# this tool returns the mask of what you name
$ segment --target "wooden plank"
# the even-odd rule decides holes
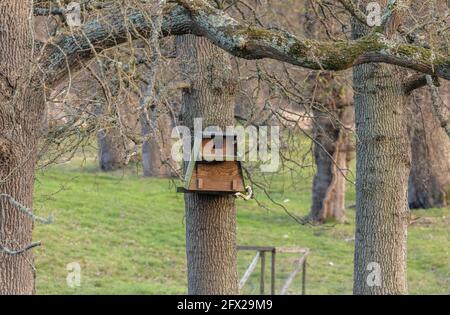
[[[184,181],[185,181],[185,189],[189,189],[191,186],[193,178],[195,171],[195,167],[197,163],[197,159],[200,153],[201,143],[201,141],[195,140],[194,143],[193,149],[191,155],[191,159],[189,162]]]
[[[237,250],[240,251],[269,251],[271,252],[275,250],[275,247],[265,246],[237,246]]]
[[[240,281],[239,286],[239,290],[241,290],[242,289],[256,267],[258,263],[258,261],[260,257],[260,252],[257,252],[257,253],[246,271]]]
[[[309,249],[308,248],[294,247],[278,247],[277,250],[278,253],[285,253],[300,254],[309,253]]]
[[[220,191],[214,191],[196,190],[190,190],[186,189],[183,187],[178,187],[177,190],[178,193],[184,193],[201,194],[219,196],[228,196],[236,194],[234,193],[236,192],[228,191],[230,192]]]
[[[193,185],[188,189],[190,190],[200,192],[205,191],[209,191],[230,192],[230,193],[243,192],[244,188],[242,184],[237,184],[236,189],[232,189],[233,184],[231,180],[211,179],[205,178],[201,178],[202,185],[201,189],[198,185]],[[197,181],[198,183],[198,178]]]
[[[239,170],[238,163],[233,161],[226,161],[222,162],[200,163],[197,166],[197,176],[203,178],[213,178],[216,176],[220,176],[220,178],[233,180],[234,179],[239,179],[241,176]]]
[[[199,163],[198,162],[196,168],[191,177],[191,185],[186,189],[193,191],[214,191],[237,192],[245,192],[244,181],[240,172],[238,162],[228,161],[223,162]],[[197,179],[203,179],[203,187],[199,190],[197,183]],[[233,183],[234,179],[236,182],[235,188],[233,188]]]
[[[284,295],[287,291],[291,285],[295,277],[299,271],[303,268],[303,264],[306,259],[307,256],[305,255],[303,256],[302,256],[298,262],[296,267],[290,275],[283,286],[280,292],[280,295]]]

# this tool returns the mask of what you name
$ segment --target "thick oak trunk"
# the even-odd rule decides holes
[[[401,80],[401,70],[393,66],[382,64],[368,64],[354,67],[355,116],[357,133],[357,178],[356,189],[357,199],[354,270],[354,294],[407,294],[406,268],[407,244],[406,240],[409,212],[407,200],[408,179],[411,162],[411,150],[407,126],[408,120],[408,112]],[[358,38],[366,31],[360,24],[354,26],[354,36]]]
[[[238,294],[236,235],[236,210],[234,198],[225,196],[214,196],[198,194],[186,194],[185,198],[186,214],[186,247],[188,271],[188,294]],[[183,77],[191,82],[191,89],[183,91],[183,103],[184,109],[183,118],[184,124],[192,129],[194,118],[203,118],[203,127],[216,125],[222,128],[234,124],[234,91],[235,87],[229,58],[225,52],[211,44],[207,39],[186,35],[177,39],[177,44]]]
[[[445,207],[450,204],[450,140],[433,113],[431,102],[431,96],[428,89],[424,88],[414,92],[410,97],[410,106],[412,113],[411,124],[412,160],[412,165],[411,174],[409,180],[409,193],[408,195],[410,207],[415,209],[422,208]],[[441,92],[443,100],[450,100],[450,85],[446,82],[442,82]]]
[[[38,140],[42,129],[45,105],[42,86],[30,76],[32,37],[29,23],[30,11],[30,2],[25,0],[2,0],[0,4],[0,194],[8,194],[0,196],[0,249],[0,283],[0,294],[31,294],[35,293],[33,258],[31,251],[16,255],[5,253],[5,249],[16,251],[26,248],[31,243],[33,223],[30,217],[26,215],[12,202],[12,198],[26,208],[32,208],[34,180]]]

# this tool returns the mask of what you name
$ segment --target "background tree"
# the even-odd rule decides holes
[[[312,204],[310,217],[313,222],[323,223],[327,220],[335,220],[342,223],[345,219],[345,207],[346,177],[353,152],[351,140],[351,132],[354,122],[354,116],[352,104],[352,90],[345,85],[344,78],[337,77],[331,72],[319,72],[309,73],[309,89],[312,98],[314,118],[313,128],[314,148],[314,160],[317,169],[314,178],[312,192]],[[315,6],[315,2],[307,0],[305,4],[306,9],[305,16],[305,33],[308,38],[315,39],[324,39],[324,33],[333,38],[333,34],[337,34],[337,21],[331,17],[320,17],[315,12],[320,11]]]
[[[412,168],[409,183],[408,199],[411,209],[423,208],[446,207],[450,202],[450,140],[433,114],[431,94],[428,89],[423,88],[413,92],[409,98],[410,106],[412,113],[411,125]],[[449,104],[449,98],[450,92],[448,83],[443,82],[440,90],[443,99]]]

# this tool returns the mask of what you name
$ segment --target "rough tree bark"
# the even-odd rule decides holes
[[[411,120],[412,163],[412,167],[409,182],[409,193],[408,195],[410,207],[414,209],[422,208],[445,207],[450,204],[450,140],[433,113],[431,102],[431,96],[427,88],[423,88],[419,90],[414,91],[410,97],[410,106],[412,114]],[[443,82],[440,90],[442,94],[442,98],[448,102],[450,99],[450,86],[447,82]]]
[[[8,194],[25,207],[32,208],[34,179],[38,140],[41,134],[45,107],[43,89],[39,81],[30,75],[32,55],[32,37],[30,25],[30,9],[29,1],[23,0],[2,0],[0,4],[0,193]],[[35,290],[34,286],[33,257],[30,250],[18,255],[10,255],[4,252],[5,248],[13,250],[19,250],[27,247],[31,243],[33,223],[31,219],[17,208],[12,202],[10,198],[0,197],[0,247],[4,249],[0,250],[0,294],[33,294]]]
[[[354,67],[355,116],[357,135],[357,175],[356,191],[357,197],[354,272],[354,286],[353,290],[355,294],[407,294],[406,269],[406,240],[409,212],[407,200],[408,179],[411,163],[411,150],[407,125],[408,121],[408,112],[401,80],[401,71],[398,67],[382,64],[368,64]],[[353,34],[355,38],[361,37],[368,30],[356,21],[353,26]]]
[[[216,196],[200,194],[186,194],[185,198],[186,216],[186,245],[188,272],[188,294],[238,294],[236,239],[236,210],[234,197],[225,196]],[[223,128],[234,125],[234,97],[235,87],[230,60],[227,54],[204,38],[198,38],[192,35],[177,37],[177,43],[182,75],[191,83],[191,87],[183,91],[183,123],[193,130],[194,118],[203,117],[203,127],[216,126]]]
[[[312,203],[310,215],[310,221],[317,223],[323,223],[330,219],[340,222],[345,221],[345,206],[346,176],[349,163],[353,157],[353,152],[348,128],[353,125],[352,92],[340,83],[333,73],[323,71],[319,72],[310,72],[308,79],[313,102],[318,104],[313,107],[314,119],[313,127],[314,147],[314,160],[316,167],[316,172],[314,176],[312,191]],[[322,23],[327,23],[328,30],[334,31],[336,25],[333,21],[320,22],[315,14],[311,2],[305,1],[305,35],[309,38],[319,39],[324,36],[321,31]]]

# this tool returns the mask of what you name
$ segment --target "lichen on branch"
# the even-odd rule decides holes
[[[297,37],[287,32],[245,25],[203,0],[171,0],[163,10],[163,18],[160,36],[191,34],[206,37],[217,46],[238,57],[249,59],[259,59],[268,58],[315,70],[344,70],[363,63],[382,62],[404,67],[430,75],[450,80],[450,59],[448,55],[443,55],[426,48],[409,44],[400,43],[387,39],[382,33],[375,30],[370,34],[357,40],[336,42],[311,40]],[[87,22],[80,28],[68,34],[61,34],[47,44],[40,62],[40,68],[46,75],[47,84],[52,85],[64,78],[73,69],[79,68],[81,63],[93,57],[94,53],[122,44],[131,38],[147,37],[151,34],[154,23],[149,19],[149,13],[129,8],[125,11],[106,7],[96,18]]]

